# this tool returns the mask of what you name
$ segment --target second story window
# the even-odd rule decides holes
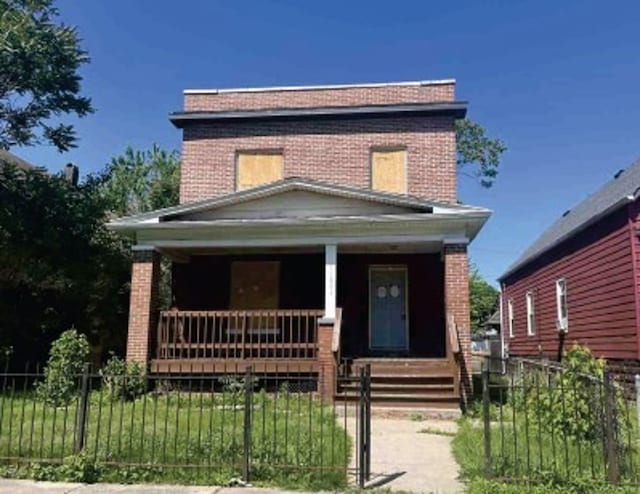
[[[527,335],[531,336],[535,335],[535,315],[534,300],[533,293],[530,291],[526,293],[526,302],[527,324]]]
[[[407,164],[407,153],[406,148],[398,147],[392,147],[388,148],[374,148],[371,152],[371,163],[370,168],[372,189],[386,192],[399,193],[403,194],[407,192],[407,176],[406,172]]]
[[[566,280],[563,278],[556,280],[556,294],[557,316],[557,324],[558,330],[565,332],[568,330],[568,320],[567,297]]]
[[[238,151],[236,157],[236,190],[242,190],[283,179],[284,174],[283,153],[279,150],[266,151]]]
[[[511,299],[510,298],[507,302],[507,307],[508,327],[509,335],[512,339],[515,335],[514,330],[514,316],[513,303]]]

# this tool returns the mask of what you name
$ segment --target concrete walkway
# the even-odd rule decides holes
[[[374,415],[372,419],[372,443],[371,466],[372,478],[368,485],[413,492],[447,494],[460,493],[464,491],[462,484],[458,480],[458,466],[452,455],[451,448],[452,435],[457,429],[457,425],[454,421],[436,420],[416,420],[393,418],[381,418]],[[437,433],[426,433],[432,431]]]

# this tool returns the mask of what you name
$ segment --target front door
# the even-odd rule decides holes
[[[389,351],[403,352],[408,350],[407,292],[407,271],[405,267],[370,267],[369,295],[370,347],[372,351]]]

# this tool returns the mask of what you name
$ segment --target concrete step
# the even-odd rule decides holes
[[[379,406],[396,406],[419,407],[441,408],[452,409],[459,408],[460,398],[456,393],[431,393],[427,394],[421,393],[402,394],[384,393],[372,393],[371,398],[372,405]],[[343,401],[352,402],[360,400],[358,392],[342,392],[335,395],[336,401],[341,402]]]
[[[376,374],[371,376],[371,380],[372,384],[389,384],[426,385],[452,385],[456,382],[453,374],[432,374],[428,375],[422,374]],[[358,375],[339,378],[339,384],[359,383],[360,378]]]
[[[401,383],[384,383],[372,382],[371,387],[371,391],[372,395],[377,393],[386,394],[423,394],[443,392],[455,393],[453,382],[449,383],[428,383],[428,384],[400,382]],[[358,392],[359,388],[359,382],[351,382],[339,386],[342,391]]]

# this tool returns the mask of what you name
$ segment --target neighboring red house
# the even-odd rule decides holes
[[[343,391],[336,386],[337,373],[354,374],[363,363],[373,364],[375,400],[455,407],[469,390],[470,341],[467,246],[490,215],[488,210],[457,203],[454,120],[465,117],[466,103],[454,100],[454,80],[402,83],[185,91],[185,109],[169,118],[184,133],[179,206],[113,221],[111,227],[135,239],[127,359],[150,362],[152,371],[218,372],[221,364],[250,365],[263,372],[278,373],[289,367],[320,376],[320,392],[331,397]],[[173,260],[173,309],[156,311],[159,255]]]
[[[640,160],[622,172],[618,172],[610,182],[572,209],[566,212],[526,250],[522,256],[500,277],[502,292],[502,334],[510,355],[559,357],[562,351],[576,342],[590,347],[596,355],[606,358],[616,366],[640,359],[640,273],[638,236],[640,224],[638,192],[640,188]]]

